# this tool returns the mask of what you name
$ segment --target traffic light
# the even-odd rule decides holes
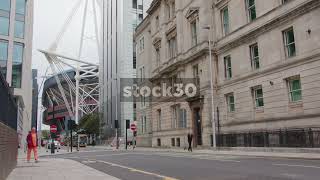
[[[75,121],[73,120],[69,120],[68,123],[68,130],[72,130],[76,129],[76,125],[77,126]]]

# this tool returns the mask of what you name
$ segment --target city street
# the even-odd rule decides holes
[[[76,161],[114,177],[125,180],[139,180],[162,179],[198,180],[242,180],[246,179],[255,180],[257,179],[262,180],[290,180],[294,179],[301,180],[319,180],[320,161],[312,160],[291,159],[277,158],[264,158],[248,156],[213,155],[212,154],[196,153],[159,152],[134,151],[95,150],[84,152],[53,156],[49,158],[62,158]]]

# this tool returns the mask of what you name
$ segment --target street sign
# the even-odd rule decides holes
[[[132,131],[136,131],[137,129],[136,125],[135,124],[131,124],[130,128]]]
[[[52,133],[56,133],[57,131],[57,126],[55,125],[51,125],[50,128],[50,132]]]

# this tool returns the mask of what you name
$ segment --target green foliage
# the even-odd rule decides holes
[[[81,133],[92,134],[99,134],[100,126],[100,120],[99,115],[98,113],[94,113],[92,114],[86,115],[80,119],[78,127]]]
[[[50,131],[48,130],[42,130],[41,133],[42,138],[45,140],[49,140],[50,135]]]

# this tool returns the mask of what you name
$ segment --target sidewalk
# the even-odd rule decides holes
[[[38,150],[39,158],[39,162],[35,163],[32,159],[30,163],[27,163],[26,159],[26,155],[23,150],[19,150],[18,161],[17,167],[12,171],[7,180],[40,180],[44,179],[49,180],[85,180],[89,179],[96,180],[120,180],[116,178],[108,175],[75,161],[66,159],[45,158],[41,158],[41,156],[51,156],[50,149],[47,153],[45,148],[41,148]],[[54,155],[60,154],[64,154],[69,153],[66,149],[60,149],[58,153],[57,151]],[[33,153],[31,157],[33,158]]]
[[[297,153],[291,152],[270,152],[258,151],[238,150],[223,150],[203,149],[194,149],[193,153],[207,154],[218,155],[242,156],[263,157],[283,158],[296,159],[318,160],[320,160],[320,153],[312,152],[314,153],[296,152]],[[187,153],[189,153],[188,152],[182,149],[159,148],[148,148],[138,147],[133,151],[139,151],[166,152]],[[109,150],[110,148],[111,147],[103,146],[96,146],[98,147],[94,147],[98,150]],[[132,152],[132,149],[128,150],[130,151],[131,150]]]
[[[42,179],[51,180],[89,180],[87,179],[96,180],[120,180],[116,178],[108,175],[89,167],[75,161],[63,159],[40,159],[40,163],[27,163],[26,160],[19,159],[17,167],[13,171],[6,180],[44,180]]]

